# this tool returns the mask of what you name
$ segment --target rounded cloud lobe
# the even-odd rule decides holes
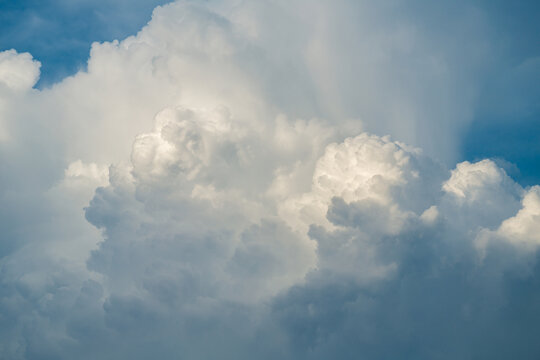
[[[380,359],[401,357],[425,359],[536,357],[540,351],[534,340],[538,330],[540,197],[538,187],[522,188],[491,160],[444,165],[454,158],[459,128],[468,121],[469,94],[434,98],[444,108],[461,108],[438,120],[428,120],[436,112],[420,100],[433,84],[422,82],[427,89],[383,96],[385,104],[373,103],[368,87],[380,95],[390,88],[384,71],[393,67],[390,55],[414,54],[404,65],[408,77],[421,69],[444,81],[457,71],[437,60],[451,58],[452,48],[438,49],[405,18],[397,17],[393,28],[373,23],[373,16],[390,23],[398,9],[338,2],[334,8],[323,2],[307,11],[316,19],[327,11],[326,23],[315,26],[297,18],[302,1],[286,8],[279,1],[234,5],[224,2],[201,5],[179,2],[155,9],[152,21],[132,38],[93,46],[87,69],[44,91],[31,90],[39,75],[39,65],[27,54],[0,52],[0,108],[6,136],[0,139],[0,162],[7,171],[0,178],[4,235],[0,251],[0,357],[16,359],[219,358],[307,359],[350,358]],[[331,52],[349,47],[334,23],[341,17],[359,37],[361,44],[350,53],[367,85],[357,85],[358,104],[352,101],[355,77],[348,81],[340,69],[349,62]],[[271,51],[298,21],[298,29],[279,53]],[[346,12],[363,10],[362,25],[348,24]],[[264,15],[284,22],[277,30]],[[438,124],[450,130],[443,136],[432,128]],[[470,66],[456,80],[475,68],[476,57]],[[379,87],[367,74],[378,74]]]
[[[0,84],[1,84],[11,90],[16,91],[28,90],[36,83],[39,77],[39,73],[40,63],[32,59],[32,56],[28,53],[18,54],[15,50],[11,50],[0,52]]]

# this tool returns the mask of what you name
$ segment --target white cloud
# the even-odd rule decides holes
[[[9,111],[11,103],[16,102],[18,97],[22,96],[33,87],[39,78],[39,71],[41,64],[37,61],[33,59],[29,53],[17,53],[14,49],[0,52],[0,143],[10,140],[10,125],[7,120],[11,115]]]
[[[522,200],[523,207],[515,216],[504,221],[498,230],[499,233],[510,241],[524,242],[536,245],[540,245],[540,204],[539,189],[537,185],[526,193]]]
[[[462,162],[449,172],[436,158],[453,165],[462,128],[469,120],[475,84],[473,75],[486,54],[480,49],[462,61],[463,46],[440,45],[448,36],[424,32],[426,25],[401,13],[402,6],[341,1],[320,3],[271,1],[256,3],[214,2],[198,4],[179,1],[156,9],[150,24],[128,39],[93,45],[87,69],[43,91],[31,90],[39,75],[39,64],[28,54],[0,52],[0,81],[3,85],[0,127],[7,141],[0,140],[0,185],[2,240],[0,247],[0,323],[0,358],[167,358],[180,353],[187,358],[247,358],[257,351],[261,358],[344,358],[365,354],[366,358],[391,358],[407,353],[416,358],[468,358],[494,354],[488,346],[498,342],[497,333],[482,335],[487,328],[522,330],[511,318],[537,313],[538,304],[516,305],[536,296],[539,201],[538,188],[523,189],[492,161]],[[455,40],[472,49],[486,37],[482,17],[470,8],[460,24],[453,24]],[[527,338],[504,338],[509,348],[520,349]],[[507,289],[522,283],[524,296]]]
[[[523,195],[523,189],[510,178],[503,169],[499,167],[491,160],[483,160],[476,163],[463,162],[457,165],[450,178],[444,183],[443,188],[446,194],[445,201],[442,206],[447,207],[447,211],[452,213],[452,217],[457,222],[455,226],[464,227],[480,227],[493,228],[505,219],[513,215],[520,208],[520,200]]]
[[[504,220],[497,229],[481,231],[476,240],[478,246],[482,249],[486,247],[490,240],[501,240],[509,242],[519,247],[523,247],[528,251],[535,251],[540,243],[539,227],[540,221],[540,204],[539,189],[537,185],[526,191],[521,201],[521,208],[515,215]]]
[[[35,61],[29,53],[17,53],[14,49],[0,52],[0,84],[12,91],[20,91],[29,90],[36,83],[39,78],[39,71],[41,64],[37,61]]]
[[[353,138],[348,138],[341,144],[330,144],[326,149],[324,155],[318,161],[314,172],[311,192],[302,195],[297,199],[292,198],[287,201],[282,210],[285,218],[292,220],[301,217],[299,221],[308,226],[313,223],[321,224],[326,223],[326,211],[333,197],[338,197],[349,203],[363,201],[386,207],[396,206],[393,212],[396,216],[396,224],[391,224],[384,220],[386,229],[391,232],[395,225],[399,229],[400,216],[406,216],[397,208],[402,206],[405,211],[424,211],[436,195],[437,179],[441,179],[445,174],[441,166],[421,155],[419,150],[392,141],[387,137],[382,138],[365,133]],[[420,174],[422,172],[430,173],[428,179],[424,179]]]

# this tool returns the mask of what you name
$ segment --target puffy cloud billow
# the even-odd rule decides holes
[[[29,54],[8,50],[0,53],[0,237],[0,359],[330,359],[509,359],[537,359],[540,353],[540,271],[540,186],[521,187],[492,159],[457,163],[461,132],[471,120],[476,88],[491,50],[485,44],[492,34],[481,12],[465,6],[465,14],[447,20],[453,36],[432,30],[398,3],[279,1],[256,2],[212,1],[204,4],[180,1],[156,8],[150,22],[138,33],[121,41],[93,44],[87,69],[43,90],[32,89],[39,77],[40,63]]]

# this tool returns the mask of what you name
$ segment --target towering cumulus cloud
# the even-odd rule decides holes
[[[477,9],[466,8],[459,21],[447,21],[459,46],[450,42],[446,33],[426,32],[426,24],[396,4],[348,1],[273,1],[254,2],[214,1],[205,3],[179,1],[155,9],[151,21],[137,34],[120,41],[93,44],[87,69],[45,90],[32,89],[38,79],[40,64],[30,54],[9,50],[0,53],[0,359],[481,359],[536,359],[540,354],[540,267],[537,259],[540,242],[540,186],[522,187],[491,159],[458,163],[461,130],[471,121],[477,77],[482,76],[482,62],[491,56],[490,49],[481,45],[491,36],[485,18]]]

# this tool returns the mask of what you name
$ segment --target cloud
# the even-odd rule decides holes
[[[320,358],[508,358],[533,358],[540,352],[532,338],[537,332],[539,187],[523,188],[492,160],[456,163],[461,128],[470,121],[476,71],[490,49],[476,48],[486,37],[482,14],[468,7],[458,25],[449,22],[464,45],[438,45],[448,34],[423,32],[427,24],[401,11],[403,6],[346,2],[286,3],[275,1],[245,4],[176,2],[156,9],[150,22],[138,33],[121,41],[93,44],[87,68],[46,90],[31,89],[39,77],[39,63],[28,54],[0,52],[0,75],[4,139],[0,139],[0,184],[2,241],[0,257],[0,357],[19,359],[62,358],[253,358],[315,359]],[[460,58],[463,47],[473,49],[467,61]]]
[[[133,169],[126,183],[118,183],[99,191],[87,210],[87,219],[105,230],[105,241],[93,253],[88,266],[106,276],[111,293],[104,314],[105,322],[112,321],[122,329],[130,323],[167,326],[160,334],[185,333],[188,329],[161,319],[162,311],[200,325],[209,317],[220,326],[210,339],[226,337],[233,346],[219,350],[227,356],[237,356],[253,346],[268,346],[260,338],[274,339],[282,348],[281,358],[356,357],[358,353],[374,359],[406,353],[419,358],[469,356],[501,356],[500,351],[493,348],[493,341],[501,341],[513,351],[519,352],[527,338],[501,338],[504,334],[496,331],[485,333],[491,326],[509,326],[516,332],[524,331],[519,324],[505,319],[524,316],[536,306],[523,309],[515,304],[525,300],[507,289],[520,281],[528,292],[537,278],[537,241],[530,241],[536,223],[537,189],[523,190],[493,162],[461,163],[450,172],[414,148],[366,133],[337,143],[329,143],[314,165],[311,189],[284,199],[271,193],[267,199],[245,187],[235,187],[235,179],[222,183],[227,174],[252,163],[241,163],[242,153],[223,152],[220,141],[241,143],[246,139],[221,136],[235,126],[217,126],[209,114],[180,109],[157,115],[155,133],[140,135],[139,140],[158,135],[160,140],[133,144]],[[197,341],[183,344],[182,351],[197,356],[210,356]],[[248,327],[245,335],[230,332],[231,321]],[[240,128],[233,132],[251,139],[258,135]],[[250,150],[260,155],[257,146],[269,149],[262,138]],[[280,206],[291,207],[293,203],[302,210],[284,212]],[[132,307],[142,318],[123,312]],[[242,314],[229,315],[239,306]],[[142,333],[132,333],[128,336],[138,339]],[[209,175],[218,168],[222,176]],[[196,125],[184,120],[198,118]],[[292,214],[305,214],[295,219]]]
[[[524,246],[530,249],[535,249],[540,241],[538,230],[540,207],[539,190],[538,186],[534,186],[526,192],[521,201],[522,206],[515,216],[505,219],[495,231],[486,231],[479,236],[478,242],[485,246],[485,242],[491,238],[501,238],[507,241],[514,243],[518,246]]]
[[[29,53],[18,54],[15,50],[11,49],[0,53],[0,142],[6,142],[9,138],[9,125],[5,119],[9,116],[9,105],[26,92],[30,90],[37,81],[39,77],[39,71],[41,64],[33,59]]]
[[[305,283],[295,286],[274,301],[271,317],[289,337],[291,358],[315,359],[328,357],[355,358],[360,354],[367,359],[393,358],[403,356],[418,358],[458,358],[478,357],[505,358],[516,352],[526,358],[533,358],[538,350],[526,346],[538,329],[534,321],[527,321],[538,309],[530,300],[538,295],[534,284],[538,283],[538,239],[532,235],[537,224],[537,188],[521,191],[492,161],[458,164],[447,181],[440,183],[443,193],[435,197],[434,204],[422,213],[405,212],[395,200],[386,205],[374,200],[346,201],[342,198],[334,198],[328,209],[327,218],[333,227],[312,225],[308,235],[317,242],[318,267],[309,274]],[[392,185],[407,188],[409,182]],[[502,208],[511,216],[505,220]]]
[[[0,54],[0,83],[9,90],[16,91],[28,90],[36,83],[39,77],[39,73],[40,63],[32,59],[32,56],[28,53],[19,54],[14,50],[10,50],[4,51]]]

